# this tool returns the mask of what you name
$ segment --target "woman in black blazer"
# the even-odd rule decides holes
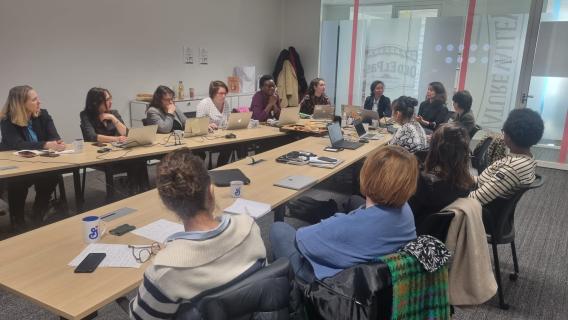
[[[384,84],[381,80],[377,80],[372,83],[370,87],[371,91],[371,95],[366,98],[364,104],[364,108],[368,110],[372,110],[378,113],[380,118],[385,117],[391,117],[392,113],[391,106],[391,102],[389,98],[383,95],[384,91]]]
[[[431,82],[428,87],[426,96],[426,100],[421,103],[419,107],[418,115],[415,119],[425,128],[434,131],[442,124],[448,122],[449,118],[449,112],[446,106],[447,95],[443,84],[439,82]]]
[[[61,140],[51,117],[45,109],[40,109],[40,101],[36,92],[32,87],[25,85],[12,88],[9,92],[8,98],[0,115],[0,128],[2,136],[2,145],[3,149],[18,150],[29,149],[33,150],[46,149],[58,151],[66,150],[65,143]],[[24,206],[29,187],[35,184],[36,195],[33,207],[34,220],[41,220],[48,208],[49,201],[58,181],[58,175],[49,174],[30,177],[26,176],[8,185],[8,193],[11,218],[16,227],[24,227]]]

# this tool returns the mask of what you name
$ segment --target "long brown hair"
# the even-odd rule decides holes
[[[433,133],[430,145],[430,150],[426,158],[424,166],[425,172],[434,174],[454,187],[462,189],[468,189],[472,187],[474,181],[469,172],[469,143],[470,141],[468,133],[464,127],[454,123],[449,123],[441,126]]]
[[[8,97],[0,114],[0,118],[3,119],[9,116],[12,123],[19,126],[27,126],[29,120],[28,115],[26,111],[25,104],[28,98],[28,94],[33,88],[28,85],[20,85],[22,86],[17,86],[10,89]]]

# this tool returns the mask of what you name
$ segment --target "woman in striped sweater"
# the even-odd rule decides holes
[[[512,110],[503,126],[504,142],[511,151],[506,157],[493,163],[486,169],[482,173],[477,180],[477,189],[471,192],[469,196],[480,201],[483,206],[498,198],[510,198],[523,186],[530,185],[535,179],[535,173],[536,163],[530,149],[534,145],[542,138],[544,127],[543,121],[539,114],[531,109],[524,108]]]

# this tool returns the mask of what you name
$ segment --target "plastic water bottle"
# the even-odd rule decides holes
[[[341,127],[346,127],[347,125],[347,116],[345,112],[343,112],[341,120]]]

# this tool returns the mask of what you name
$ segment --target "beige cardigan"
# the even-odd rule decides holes
[[[454,254],[449,274],[449,286],[450,304],[455,305],[474,305],[483,303],[495,295],[497,287],[491,264],[485,230],[482,219],[482,210],[481,205],[477,200],[470,198],[460,198],[442,210],[455,212],[455,216],[451,223],[446,240],[446,247]]]

